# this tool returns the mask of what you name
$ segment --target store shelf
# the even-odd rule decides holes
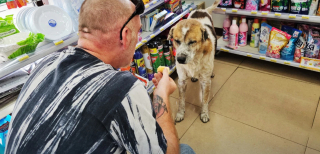
[[[9,114],[11,114],[14,108],[14,106],[18,96],[11,101],[5,104],[1,104],[0,107],[0,119],[4,118],[5,117]]]
[[[308,23],[317,23],[317,25],[320,21],[320,16],[314,16],[304,15],[285,13],[280,13],[264,11],[253,11],[237,9],[229,8],[217,8],[212,12],[219,14],[233,15],[248,16],[262,18],[268,18],[272,19],[285,20],[297,22]]]
[[[155,86],[154,86],[152,81],[150,81],[150,83],[148,84],[150,84],[147,88],[148,93],[149,95],[152,94],[155,89]],[[171,75],[176,69],[176,65],[174,65],[170,70],[169,75]]]
[[[152,1],[147,4],[145,4],[145,10],[143,14],[142,15],[154,9],[163,4],[164,4],[164,0],[154,0]]]
[[[142,41],[137,43],[136,48],[137,49],[139,48],[146,43],[156,36],[160,34],[161,32],[165,30],[178,21],[184,16],[197,7],[194,5],[193,5],[188,9],[186,10],[176,17],[169,22],[164,25],[158,29],[153,32],[143,32],[141,35],[143,39],[142,40]]]
[[[61,39],[64,41],[52,42],[47,44],[43,46],[37,48],[35,52],[31,53],[27,56],[19,57],[2,64],[0,64],[0,78],[19,69],[48,55],[65,47],[77,41],[78,40],[78,36],[77,33],[73,33],[68,36]]]
[[[229,42],[223,41],[222,36],[219,40],[218,38],[218,43],[217,50],[218,50],[235,54],[244,56],[253,58],[267,61],[276,63],[290,66],[300,68],[314,71],[318,72],[320,71],[313,70],[305,67],[299,65],[301,64],[293,61],[286,61],[286,60],[271,58],[264,55],[266,54],[261,54],[258,52],[258,48],[253,48],[249,46],[239,47],[238,49],[234,50],[224,47],[229,44],[227,43]]]

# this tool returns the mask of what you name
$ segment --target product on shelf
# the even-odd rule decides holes
[[[259,43],[259,53],[264,54],[266,54],[269,41],[270,31],[271,33],[272,26],[271,26],[266,23],[262,23],[261,26],[261,31]]]
[[[261,25],[263,23],[267,23],[267,20],[265,18],[261,20]]]
[[[239,37],[238,35],[239,39],[239,46],[246,46],[247,44],[247,38],[248,26],[246,22],[246,18],[242,18],[242,21],[239,28],[240,33],[239,31]]]
[[[264,11],[270,11],[270,6],[271,0],[261,0],[259,8],[259,10]]]
[[[297,14],[299,14],[308,15],[309,11],[310,4],[311,4],[310,0],[290,0],[290,13]]]
[[[287,34],[287,33],[282,31],[278,29],[273,27],[270,34],[269,43],[266,55],[269,57],[275,58],[279,59],[280,57],[280,50],[288,43],[290,38],[291,38],[291,35]]]
[[[171,40],[167,40],[169,41],[166,41],[166,43],[169,47],[169,48],[171,55],[171,64],[174,64],[175,62],[175,53],[173,47],[172,41]]]
[[[271,11],[274,12],[288,12],[289,0],[271,0]]]
[[[223,40],[225,41],[229,41],[229,30],[231,25],[230,21],[229,16],[227,16],[223,23]]]
[[[158,51],[160,59],[160,64],[161,66],[165,66],[165,60],[163,52],[163,45],[161,41],[161,38],[157,37],[153,43],[156,44],[157,48],[158,46]]]
[[[233,49],[236,49],[238,45],[238,37],[239,29],[236,23],[236,20],[232,20],[232,24],[230,28],[229,45],[227,46]]]
[[[166,43],[163,47],[163,51],[165,62],[165,66],[169,66],[170,67],[172,65],[171,60],[171,55],[169,47]]]
[[[150,55],[148,46],[146,45],[145,45],[141,47],[141,52],[142,52],[145,63],[145,67],[146,66],[148,81],[149,80],[151,81],[154,76],[153,74],[153,70],[152,63]]]
[[[253,19],[248,19],[250,18],[247,19],[248,23],[248,31],[247,42],[250,42],[251,40],[252,26],[252,25],[254,21]]]
[[[154,31],[156,27],[162,26],[164,22],[165,16],[166,16],[168,12],[165,10],[163,10],[163,11],[154,16],[153,19],[152,23],[150,27],[150,31]]]
[[[228,8],[232,8],[232,0],[221,0],[219,6],[219,7]]]
[[[292,22],[280,22],[280,29],[282,29],[282,26],[287,26],[295,28],[296,26],[296,24]]]
[[[320,4],[317,9],[316,16],[320,16]]]
[[[156,73],[157,73],[157,69],[160,65],[161,63],[160,58],[157,47],[154,43],[149,43],[148,45],[150,52],[150,54],[152,62],[153,72]]]
[[[310,0],[311,2],[308,15],[314,16],[315,14],[316,16],[317,9],[318,3],[319,5],[319,0]]]
[[[140,50],[139,48],[138,51],[137,49],[134,55],[134,60],[137,66],[137,70],[139,75],[145,78],[147,78],[147,74],[146,70],[145,63],[143,56],[143,55]]]
[[[311,29],[309,29],[308,39],[306,48],[305,53],[305,57],[312,58],[318,58],[320,46],[320,38],[319,31],[320,33],[320,28],[316,27],[311,27]]]
[[[178,14],[182,13],[183,9],[182,11],[182,5],[181,0],[171,0],[165,4],[165,8],[174,13]]]
[[[154,17],[159,11],[159,9],[157,9],[145,15],[142,15],[141,18],[141,22],[143,26],[143,28],[142,26],[143,31],[150,31],[150,27],[152,23],[153,19],[153,15]]]
[[[16,1],[12,0],[5,0],[7,1],[6,4],[8,9],[10,9],[17,8],[17,4]]]
[[[9,124],[11,120],[11,116],[9,114],[8,116],[4,117],[6,118],[0,119],[0,153],[3,154],[4,154],[5,150],[7,136],[8,132]]]
[[[254,23],[252,25],[251,33],[251,37],[250,46],[253,47],[257,48],[259,44],[260,32],[260,28],[259,19],[254,19]]]
[[[134,60],[133,58],[130,66],[132,68],[130,69],[133,74],[136,74],[137,72],[136,67],[137,69],[137,66],[134,61]]]
[[[302,31],[299,30],[288,26],[282,26],[282,28],[281,30],[291,35],[291,37],[288,44],[281,50],[280,55],[281,59],[293,61],[294,60],[295,46],[296,41],[298,40],[302,32]]]
[[[259,6],[260,0],[248,0],[246,1],[246,5],[245,9],[248,10],[258,10]]]
[[[142,0],[144,4],[150,3],[149,2],[149,0]]]
[[[296,42],[295,45],[296,46],[294,56],[294,61],[300,63],[301,61],[301,57],[305,56],[304,55],[304,50],[306,46],[306,42],[304,38],[301,36],[300,36]]]
[[[246,1],[247,0],[233,0],[234,8],[241,9],[245,9]]]
[[[4,19],[0,17],[0,39],[6,37],[20,32],[15,26],[13,22],[13,15],[7,15]]]

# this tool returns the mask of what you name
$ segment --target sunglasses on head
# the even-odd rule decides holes
[[[125,27],[129,22],[131,19],[137,15],[139,15],[143,13],[145,9],[144,2],[143,4],[142,0],[131,0],[131,2],[135,5],[136,9],[135,10],[128,20],[127,21],[123,26],[121,29],[120,34],[120,40],[122,40],[122,32]]]

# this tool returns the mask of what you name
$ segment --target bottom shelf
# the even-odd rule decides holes
[[[235,50],[224,47],[229,44],[228,43],[227,41],[223,41],[223,40],[222,36],[219,40],[218,38],[218,45],[217,50],[218,50],[235,54],[249,57],[258,59],[272,62],[276,63],[290,66],[294,67],[301,68],[314,71],[319,72],[319,70],[316,70],[310,69],[300,65],[301,64],[293,61],[290,61],[279,59],[272,58],[268,57],[264,54],[259,53],[258,48],[254,48],[249,46],[239,47],[239,48]]]
[[[152,81],[150,81],[148,87],[147,85],[147,90],[149,95],[153,93],[155,89],[155,87]],[[176,69],[176,65],[174,65],[170,70],[169,75],[171,75]]]

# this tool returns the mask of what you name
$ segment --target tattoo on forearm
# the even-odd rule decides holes
[[[153,104],[153,108],[155,112],[157,120],[159,118],[166,112],[168,113],[168,110],[166,105],[164,101],[163,103],[163,101],[162,97],[161,97],[157,95],[154,96]]]

